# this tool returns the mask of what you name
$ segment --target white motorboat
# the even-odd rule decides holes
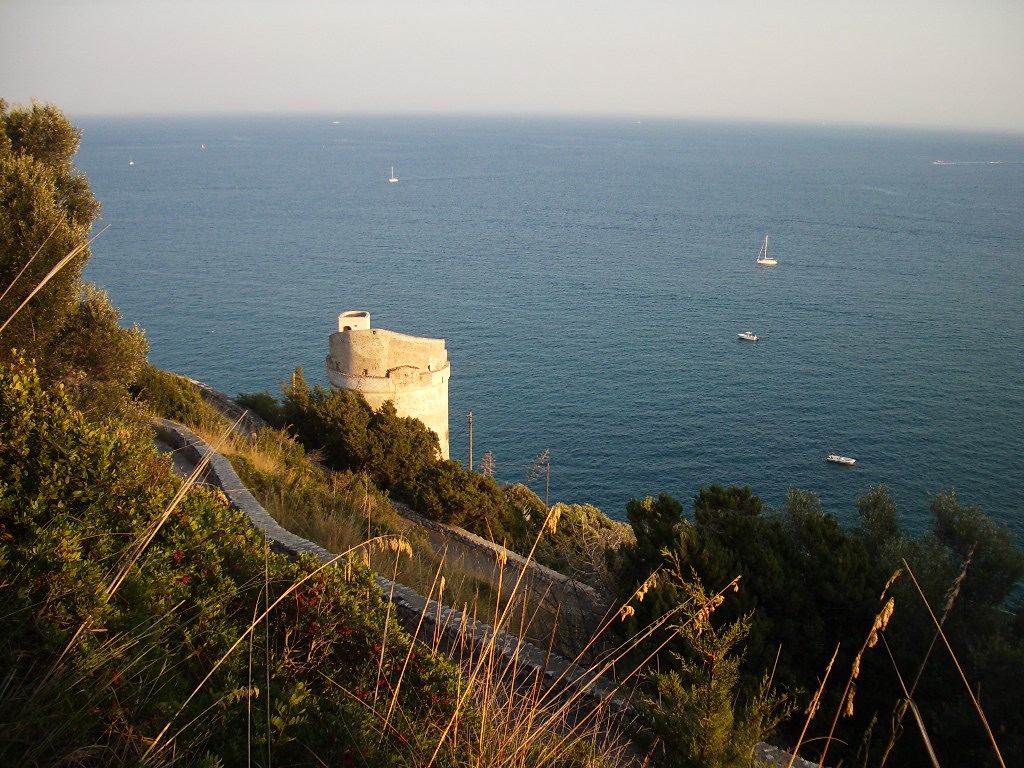
[[[856,463],[856,459],[835,454],[829,454],[825,460],[829,462],[848,466],[852,466]]]
[[[745,331],[738,334],[738,339],[743,340],[756,342],[760,338],[752,332],[748,331]]]

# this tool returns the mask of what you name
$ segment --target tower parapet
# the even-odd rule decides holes
[[[419,419],[439,437],[442,458],[449,459],[448,386],[450,367],[444,340],[411,336],[382,329],[371,328],[369,312],[353,311],[339,314],[338,331],[329,336],[329,352],[326,362],[330,387],[361,393],[375,411],[388,400],[393,402],[398,414]]]

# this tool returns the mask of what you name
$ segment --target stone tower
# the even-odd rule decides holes
[[[416,337],[371,327],[369,313],[365,311],[350,311],[339,315],[337,332],[330,335],[327,362],[328,379],[331,387],[361,393],[375,411],[388,400],[393,402],[398,414],[419,419],[438,436],[442,457],[449,459],[448,392],[450,369],[444,340]]]

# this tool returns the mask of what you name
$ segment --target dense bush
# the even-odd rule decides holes
[[[746,696],[737,695],[743,654],[740,645],[749,631],[751,620],[749,614],[731,622],[713,623],[711,618],[723,602],[718,595],[708,595],[697,580],[677,573],[672,575],[684,595],[688,607],[682,620],[673,623],[685,653],[672,655],[673,669],[649,674],[652,690],[641,700],[641,709],[648,715],[655,739],[649,748],[656,764],[668,768],[746,768],[752,764],[751,755],[756,745],[769,737],[778,725],[787,719],[795,709],[788,696],[771,691],[771,680],[766,675],[757,690]]]
[[[293,428],[301,441],[309,448],[321,452],[326,462],[333,468],[367,472],[377,485],[400,496],[409,497],[415,493],[415,479],[422,470],[438,461],[440,453],[438,437],[418,420],[398,416],[392,404],[387,403],[375,412],[361,395],[344,390],[325,390],[318,385],[310,390],[300,368],[283,387],[285,400],[280,409],[282,420]]]
[[[458,673],[451,665],[414,648],[389,618],[367,574],[306,561],[297,564],[265,552],[263,539],[215,493],[190,491],[155,530],[179,483],[153,448],[111,428],[89,425],[61,390],[45,391],[33,367],[21,363],[0,368],[0,572],[3,606],[0,612],[0,657],[6,675],[0,705],[5,734],[0,743],[0,764],[135,762],[156,740],[182,764],[200,764],[208,753],[231,765],[243,763],[249,750],[276,764],[419,764],[431,752],[455,705]],[[261,621],[260,612],[279,597],[284,599]],[[394,714],[385,715],[395,692]]]
[[[146,405],[150,412],[175,421],[188,426],[198,426],[210,421],[212,414],[199,393],[188,380],[175,374],[160,370],[148,364],[140,370],[131,387],[132,394]]]
[[[374,411],[358,393],[309,387],[300,369],[283,386],[284,401],[279,404],[265,392],[239,396],[238,402],[252,408],[271,423],[293,429],[299,440],[334,469],[364,473],[379,487],[412,505],[416,510],[432,519],[459,526],[525,554],[541,533],[549,512],[542,501],[524,485],[512,485],[502,488],[488,475],[466,471],[459,462],[440,460],[437,436],[416,419],[398,416],[391,402]],[[555,516],[561,520],[542,537],[534,555],[540,563],[607,588],[608,584],[607,555],[630,537],[624,526],[611,521],[595,508],[584,505],[559,505]]]
[[[55,107],[35,105],[12,109],[0,98],[0,288],[0,323],[6,321],[60,260],[87,242],[89,230],[100,209],[84,179],[71,164],[81,136]],[[81,272],[89,256],[86,248],[53,277],[4,331],[0,359],[9,359],[10,348],[25,349],[30,357],[40,359],[79,305]]]
[[[89,256],[87,237],[99,209],[86,180],[71,163],[79,144],[79,134],[56,108],[38,105],[12,110],[0,99],[0,325],[7,324],[0,335],[0,361],[14,361],[18,350],[38,362],[40,376],[48,386],[60,383],[88,417],[96,421],[112,417],[137,428],[142,420],[125,391],[143,365],[148,346],[140,329],[120,327],[121,317],[103,292],[81,283],[81,272]],[[55,270],[65,257],[74,255],[60,270]]]
[[[908,563],[935,612],[948,607],[945,630],[969,679],[981,687],[986,712],[1005,754],[1021,754],[1024,720],[1008,681],[1020,681],[1024,671],[1024,635],[1018,607],[1010,603],[1024,571],[1024,554],[1012,534],[973,508],[960,506],[954,494],[936,496],[932,504],[933,530],[915,539],[903,530],[894,504],[884,489],[873,489],[858,501],[860,525],[848,531],[823,510],[815,495],[791,490],[781,512],[766,512],[749,488],[712,486],[696,495],[692,518],[685,517],[682,505],[670,497],[631,501],[627,509],[637,540],[624,548],[619,573],[621,595],[626,596],[656,569],[682,564],[713,594],[740,577],[739,588],[716,612],[715,621],[724,626],[750,619],[739,691],[753,696],[766,669],[772,669],[776,682],[809,698],[838,647],[831,686],[822,699],[823,720],[809,731],[819,748],[844,695],[842,681],[858,658],[854,716],[840,719],[834,736],[848,751],[831,746],[831,758],[878,760],[887,747],[894,709],[904,696],[898,676],[911,681],[926,658],[927,666],[913,697],[934,744],[946,761],[977,765],[999,764],[948,652],[928,652],[935,639],[935,627],[903,563]],[[637,609],[633,629],[686,599],[677,581],[663,578]],[[884,632],[887,649],[858,654],[882,606],[886,583],[899,569],[905,569],[885,597],[894,596],[895,611]],[[899,738],[892,759],[899,765],[926,764],[926,753],[915,733]],[[696,662],[691,649],[678,641],[663,662],[692,666]],[[909,717],[899,731],[912,727]]]
[[[423,469],[417,478],[413,502],[416,509],[431,518],[467,529],[483,537],[518,551],[528,551],[529,544],[522,518],[508,502],[493,478],[481,474],[466,472],[457,461],[438,461]]]
[[[240,396],[240,402],[256,407],[262,417],[291,429],[306,448],[321,456],[326,465],[334,469],[365,474],[378,487],[409,503],[428,517],[464,527],[473,532],[520,550],[526,543],[526,529],[522,516],[507,500],[492,478],[463,470],[458,462],[440,460],[438,437],[417,419],[399,416],[390,401],[374,412],[360,394],[341,390],[325,391],[321,386],[309,387],[300,369],[282,387],[284,399],[280,405],[270,401],[265,393]]]
[[[537,541],[534,557],[542,564],[610,594],[616,591],[614,564],[622,545],[635,541],[630,525],[613,521],[592,505],[556,503],[551,510],[546,509],[543,500],[524,484],[508,484],[501,489],[525,530],[525,539],[529,542]]]

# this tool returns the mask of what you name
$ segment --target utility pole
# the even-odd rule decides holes
[[[546,472],[545,495],[545,508],[550,510],[549,502],[548,495],[549,497],[550,474],[550,463],[549,460],[546,464]]]
[[[469,454],[468,471],[473,472],[473,416],[471,410],[468,414],[468,432]]]

